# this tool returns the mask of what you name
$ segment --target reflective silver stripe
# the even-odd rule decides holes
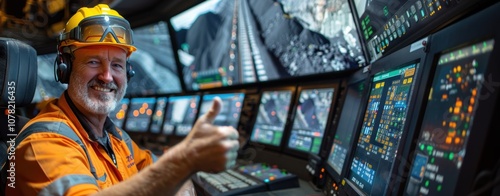
[[[45,132],[50,132],[60,134],[64,136],[69,138],[77,143],[84,151],[87,157],[90,167],[90,171],[95,178],[98,179],[95,168],[91,160],[87,149],[82,141],[70,127],[66,124],[62,122],[40,121],[41,122],[36,122],[29,126],[17,136],[16,141],[16,146],[22,142],[25,138],[34,133]]]
[[[48,195],[52,196],[55,195],[64,195],[68,190],[70,188],[77,185],[84,184],[92,184],[98,187],[98,185],[96,181],[93,177],[88,175],[83,175],[71,174],[63,177],[59,178],[55,181],[54,181],[39,192],[39,195],[43,195],[41,196]]]

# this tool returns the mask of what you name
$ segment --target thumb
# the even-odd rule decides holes
[[[220,111],[222,106],[222,100],[219,98],[221,97],[214,97],[212,105],[208,112],[204,114],[204,119],[206,122],[213,123],[213,122]]]

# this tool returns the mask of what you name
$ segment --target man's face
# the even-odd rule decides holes
[[[110,113],[122,99],[126,91],[127,86],[126,67],[126,52],[121,48],[109,46],[87,46],[74,51],[74,58],[72,66],[71,75],[68,87],[68,91],[73,101],[87,112],[97,114],[102,114],[106,115]]]

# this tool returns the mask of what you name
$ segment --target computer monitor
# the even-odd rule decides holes
[[[378,60],[372,64],[372,74],[369,79],[370,83],[369,92],[363,112],[362,122],[356,131],[359,135],[355,139],[355,143],[344,178],[347,182],[344,188],[348,193],[366,195],[397,195],[400,180],[399,166],[405,163],[415,134],[416,119],[422,114],[420,110],[431,66],[424,66],[426,58],[426,47],[428,43],[428,38],[424,38],[393,53]]]
[[[130,108],[129,108],[125,124],[125,130],[132,132],[146,132],[148,131],[156,101],[154,97],[146,97],[142,98],[132,98],[130,104]]]
[[[38,55],[37,58],[38,67],[37,76],[38,76],[37,81],[35,92],[33,99],[33,102],[39,102],[53,98],[57,98],[61,96],[65,89],[66,91],[67,86],[66,84],[62,84],[58,82],[55,82],[54,65],[55,59],[57,55],[56,53],[51,53],[47,54]]]
[[[177,136],[186,136],[190,132],[195,121],[198,113],[198,105],[200,101],[200,95],[186,95],[184,96],[173,96],[169,97],[169,99],[162,131],[162,134],[169,135],[175,134]]]
[[[370,91],[368,103],[365,113],[361,130],[354,154],[348,178],[354,182],[361,189],[363,193],[370,195],[383,195],[387,186],[390,174],[406,121],[411,94],[413,89],[414,77],[418,64],[413,63],[388,71],[376,74],[372,80],[373,85]]]
[[[326,160],[326,168],[328,173],[332,176],[336,183],[339,183],[345,172],[345,166],[351,153],[351,149],[356,136],[357,129],[362,112],[361,110],[364,109],[364,100],[366,96],[368,88],[367,80],[369,75],[368,70],[362,68],[350,77],[345,92],[345,96],[337,126],[333,131],[335,133],[333,137],[333,142],[328,152],[328,156]]]
[[[298,86],[298,92],[297,99],[293,113],[292,125],[288,135],[286,148],[289,153],[299,156],[301,158],[307,158],[309,153],[318,155],[322,147],[324,136],[329,124],[335,99],[338,84],[326,84],[328,85],[313,86],[315,85],[307,86]]]
[[[358,26],[362,35],[361,36],[366,45],[370,58],[373,61],[387,53],[390,53],[408,45],[425,36],[439,28],[451,23],[463,16],[479,8],[490,4],[493,0],[444,1],[418,0],[381,0],[377,1],[365,0],[353,0],[357,15]]]
[[[440,31],[432,36],[433,45],[429,53],[433,58],[427,61],[436,67],[421,126],[414,153],[411,159],[411,167],[404,195],[495,195],[488,192],[491,188],[481,193],[477,192],[479,188],[486,188],[494,182],[494,172],[492,178],[488,178],[488,172],[498,170],[499,155],[497,149],[500,149],[498,128],[499,94],[499,84],[500,70],[498,66],[500,62],[500,29],[498,25],[500,21],[500,3],[489,8]]]
[[[365,58],[348,1],[300,1],[280,0],[236,1],[208,0],[181,12],[170,18],[170,22],[175,36],[178,57],[183,69],[183,77],[187,91],[205,89],[284,79],[288,78],[338,72],[358,68],[366,64]]]
[[[128,98],[123,98],[119,104],[117,104],[117,106],[109,115],[110,118],[114,123],[117,127],[123,128],[123,124],[125,120],[128,108],[129,108],[130,99]]]
[[[176,64],[174,51],[172,48],[172,44],[167,23],[163,21],[158,22],[138,27],[133,29],[134,33],[134,46],[138,49],[130,56],[129,61],[135,72],[135,76],[128,81],[127,96],[138,96],[153,95],[171,93],[178,93],[182,91],[179,75]]]
[[[155,108],[154,112],[152,116],[152,119],[150,127],[150,132],[153,133],[159,133],[161,132],[165,114],[165,109],[168,103],[168,98],[166,97],[158,97],[156,100]]]
[[[292,105],[296,86],[291,86],[289,87],[285,87],[261,90],[262,91],[255,122],[251,132],[250,141],[251,144],[258,144],[268,146],[274,149],[280,149],[284,133],[289,120],[289,115]]]
[[[199,117],[207,112],[208,112],[212,105],[214,97],[219,97],[222,101],[222,106],[221,110],[214,120],[213,125],[229,126],[233,126],[237,130],[242,108],[245,95],[243,92],[234,92],[230,93],[203,94],[203,99],[200,105],[200,110]]]

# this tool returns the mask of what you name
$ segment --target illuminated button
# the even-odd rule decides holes
[[[411,13],[413,16],[416,12],[416,9],[414,5],[413,4],[410,8]]]
[[[414,21],[417,22],[418,22],[419,18],[418,20],[418,15],[414,15]]]
[[[427,14],[425,14],[425,10],[421,9],[420,12],[421,12],[421,16],[423,17]]]
[[[422,9],[422,2],[421,1],[417,1],[416,3],[417,7],[417,9]]]

